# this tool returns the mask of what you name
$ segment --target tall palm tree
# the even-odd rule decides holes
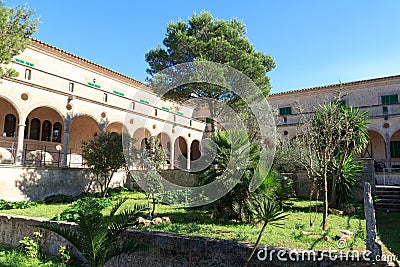
[[[244,266],[244,267],[248,266],[255,252],[263,234],[265,229],[268,224],[280,227],[282,224],[278,222],[288,216],[288,214],[283,214],[283,212],[278,205],[274,202],[269,200],[265,197],[260,196],[254,198],[249,201],[249,205],[253,213],[253,217],[257,223],[263,222],[263,225],[259,234],[256,242],[253,249]]]
[[[86,263],[93,267],[102,267],[107,261],[113,257],[132,250],[138,249],[138,245],[133,240],[124,240],[121,242],[121,234],[130,226],[132,217],[138,212],[144,209],[144,206],[135,205],[133,209],[127,210],[123,210],[117,214],[117,212],[126,199],[121,199],[113,206],[107,217],[101,213],[102,208],[97,205],[92,201],[83,201],[82,208],[78,211],[79,217],[77,230],[73,229],[68,229],[59,224],[49,223],[39,226],[57,234],[69,241],[79,252],[84,258]]]

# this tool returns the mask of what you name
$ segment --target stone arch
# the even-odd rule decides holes
[[[399,168],[400,168],[400,129],[397,129],[392,135],[390,139],[390,154],[392,161],[392,167]]]
[[[383,136],[377,131],[373,130],[368,130],[369,142],[366,148],[362,151],[361,156],[363,158],[373,158],[376,160],[374,161],[382,162],[386,161],[385,140]]]
[[[21,116],[20,118],[20,113],[16,105],[11,101],[3,97],[0,97],[0,128],[1,136],[6,137],[16,137],[17,133],[17,129]],[[12,129],[5,129],[6,125],[6,118],[9,114],[15,117],[15,124],[14,128],[15,128],[13,133],[9,132]]]
[[[190,160],[192,161],[197,160],[199,159],[201,155],[200,146],[200,141],[196,140],[193,140],[191,144],[190,153]]]
[[[126,133],[128,132],[126,128],[127,127],[124,127],[123,123],[119,122],[113,122],[109,124],[108,124],[106,128],[105,129],[106,132],[115,132],[120,134],[122,133]]]
[[[41,106],[33,109],[28,115],[25,122],[26,127],[25,130],[25,137],[26,139],[43,141],[48,142],[52,142],[52,141],[60,143],[62,137],[62,133],[57,132],[58,135],[53,137],[53,135],[55,132],[53,128],[54,125],[60,125],[62,129],[64,126],[64,121],[62,116],[60,112],[56,109],[52,107],[48,106]]]
[[[142,127],[137,129],[136,129],[132,136],[135,140],[135,145],[133,145],[137,148],[140,148],[145,145],[146,145],[147,139],[150,138],[151,134],[150,130],[144,127]]]
[[[163,132],[162,132],[158,134],[157,137],[159,140],[165,154],[167,158],[167,163],[170,164],[172,159],[172,155],[171,154],[172,148],[171,139],[167,133]]]
[[[178,136],[175,140],[174,145],[174,149],[175,153],[174,158],[174,166],[175,166],[182,168],[187,168],[187,159],[188,145],[187,141],[184,137],[180,136]]]
[[[88,115],[81,115],[74,118],[70,126],[69,141],[69,148],[74,149],[80,150],[82,141],[87,141],[91,139],[95,136],[100,133],[100,128],[96,120],[92,117]]]

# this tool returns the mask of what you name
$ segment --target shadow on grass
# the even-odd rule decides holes
[[[391,252],[395,254],[400,259],[400,226],[399,228],[400,222],[400,213],[389,213],[382,211],[377,211],[376,216],[377,228],[378,234],[381,240]]]

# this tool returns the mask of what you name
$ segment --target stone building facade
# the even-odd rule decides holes
[[[82,157],[80,153],[81,141],[90,139],[101,131],[127,132],[135,138],[138,146],[143,144],[149,136],[157,136],[161,141],[162,146],[168,157],[167,162],[168,168],[180,167],[186,169],[190,169],[191,162],[200,156],[200,145],[206,124],[192,117],[195,111],[193,107],[162,100],[141,82],[38,40],[33,39],[30,47],[14,58],[13,62],[8,66],[18,71],[19,76],[14,78],[3,78],[0,83],[0,164],[31,165],[47,165],[69,167],[82,167]]]
[[[362,110],[367,110],[371,123],[368,127],[368,132],[370,139],[370,143],[361,156],[365,158],[373,158],[375,161],[375,167],[377,171],[381,171],[385,168],[400,168],[400,106],[399,102],[400,84],[400,75],[324,86],[272,94],[269,95],[268,101],[278,111],[277,130],[283,139],[290,140],[296,136],[301,117],[299,110],[301,109],[303,114],[311,113],[315,111],[321,103],[332,101],[342,85],[343,103],[347,106],[359,107]]]

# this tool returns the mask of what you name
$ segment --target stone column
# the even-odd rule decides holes
[[[66,118],[64,118],[64,127],[63,146],[63,151],[62,164],[62,168],[67,168],[68,166],[68,160],[69,144],[69,140],[70,126],[72,122],[72,117],[69,115],[68,114]]]
[[[175,163],[174,165],[175,155],[175,148],[174,144],[171,145],[170,158],[170,169],[174,169]]]
[[[370,251],[370,259],[376,259],[376,255],[382,256],[382,244],[376,240],[377,235],[376,224],[375,214],[372,197],[371,186],[369,183],[365,182],[364,187],[364,207],[366,222],[366,248],[369,253]]]
[[[187,152],[187,170],[190,170],[191,164],[191,154],[190,156],[191,152],[190,148],[188,145]]]
[[[23,163],[23,152],[24,140],[25,128],[25,124],[19,124],[18,127],[18,138],[17,149],[15,157],[15,165],[22,165]]]
[[[390,137],[388,133],[385,134],[385,139],[386,155],[386,166],[387,168],[391,168],[391,162],[390,145]]]

